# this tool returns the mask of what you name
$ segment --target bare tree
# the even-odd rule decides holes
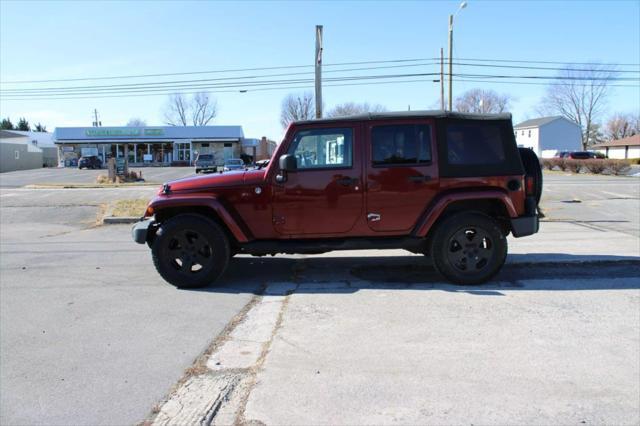
[[[281,115],[280,122],[285,129],[292,121],[309,120],[315,118],[315,106],[314,97],[311,91],[299,94],[289,94],[283,99],[281,109]]]
[[[598,133],[596,124],[599,120],[607,100],[610,88],[609,83],[616,73],[608,66],[592,64],[583,67],[575,68],[568,67],[559,73],[559,80],[548,87],[546,95],[541,104],[539,111],[544,114],[558,114],[579,124],[582,129],[582,148],[586,150],[589,145],[595,143],[595,137]]]
[[[455,99],[455,109],[460,112],[469,113],[500,113],[504,112],[510,107],[511,97],[506,94],[500,94],[492,90],[475,89],[471,89]]]
[[[382,105],[378,104],[360,103],[349,102],[337,105],[331,110],[327,113],[327,117],[333,117],[350,116],[354,115],[367,113],[372,112],[382,112],[387,111],[387,108]]]
[[[179,93],[171,94],[166,105],[164,115],[166,124],[173,126],[188,126],[187,116],[189,107],[186,99],[184,95]]]
[[[192,121],[194,126],[204,126],[206,125],[217,116],[217,103],[216,99],[211,97],[207,92],[198,92],[193,96],[191,106]]]
[[[625,114],[617,113],[608,120],[605,126],[605,137],[612,140],[625,138],[640,133],[639,124],[640,126],[640,114],[636,118],[631,114]]]
[[[147,125],[146,121],[136,117],[130,119],[129,120],[126,125],[126,126],[131,127],[144,127]]]
[[[185,95],[178,93],[170,95],[164,110],[165,123],[174,126],[188,126],[190,122],[194,126],[205,126],[217,116],[218,109],[216,99],[212,97],[206,92],[196,92],[189,100]]]

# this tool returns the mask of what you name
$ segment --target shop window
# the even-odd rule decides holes
[[[177,143],[177,160],[180,161],[190,161],[191,159],[191,155],[190,144],[188,143]]]

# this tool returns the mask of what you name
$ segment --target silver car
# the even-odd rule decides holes
[[[195,161],[195,170],[196,174],[203,172],[215,172],[216,170],[215,158],[213,154],[199,154]]]
[[[224,164],[223,171],[241,170],[244,169],[244,163],[242,159],[227,159]]]

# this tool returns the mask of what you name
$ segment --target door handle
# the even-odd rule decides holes
[[[429,180],[431,179],[431,176],[425,175],[419,175],[415,176],[409,176],[408,179],[409,181],[417,183],[430,181]]]
[[[357,183],[357,178],[356,178],[343,177],[336,180],[337,183],[344,186],[350,186],[356,183]]]

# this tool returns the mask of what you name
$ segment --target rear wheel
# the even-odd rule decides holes
[[[489,280],[499,271],[505,262],[507,253],[507,243],[505,235],[496,221],[483,213],[474,212],[456,214],[444,220],[435,230],[431,245],[430,252],[436,270],[449,281],[460,284],[480,284]]]
[[[226,269],[230,256],[230,249],[228,240],[226,235],[219,225],[206,217],[194,214],[183,214],[174,217],[161,224],[156,233],[152,248],[152,255],[154,264],[157,270],[164,279],[179,288],[194,288],[206,286],[216,281]]]

